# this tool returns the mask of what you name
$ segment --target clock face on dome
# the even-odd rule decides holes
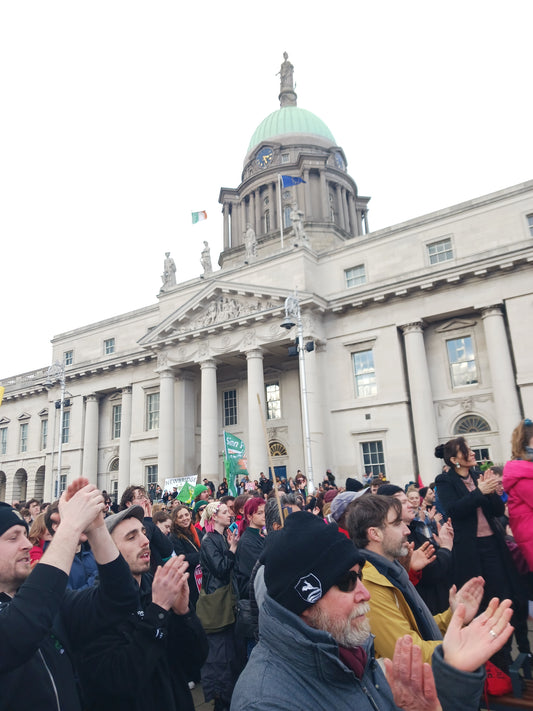
[[[336,165],[339,169],[344,170],[345,166],[344,161],[341,154],[337,151],[335,154],[335,161]]]
[[[273,152],[272,148],[264,147],[257,153],[256,157],[256,161],[260,168],[264,168],[272,161],[273,157]]]

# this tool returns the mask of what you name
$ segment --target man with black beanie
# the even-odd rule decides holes
[[[16,708],[20,711],[57,711],[61,709],[79,711],[81,707],[72,660],[77,651],[89,640],[136,608],[136,591],[129,570],[106,529],[103,517],[104,501],[100,492],[85,479],[78,479],[70,485],[60,501],[61,522],[53,539],[41,560],[30,573],[29,542],[27,538],[27,526],[15,510],[5,503],[0,503],[0,711]],[[86,533],[99,566],[100,586],[80,592],[65,592],[69,572],[81,532]]]
[[[407,680],[401,689],[402,708],[435,711],[440,708],[434,686],[430,701],[426,675],[422,689],[422,666],[414,663],[409,640],[402,640],[408,647],[408,657],[399,658],[402,650],[395,653],[395,666],[388,665],[391,687],[374,659],[372,638],[367,618],[369,594],[360,579],[365,557],[333,524],[326,524],[309,512],[298,512],[288,516],[282,529],[267,539],[264,554],[264,576],[267,592],[259,614],[260,638],[234,689],[231,711],[305,711],[335,707],[339,711],[399,711],[400,688],[392,670],[407,661],[410,665]],[[476,629],[459,643],[468,647],[468,664],[478,663],[465,671],[464,657],[456,643],[450,642],[446,653],[454,662],[453,666],[445,660],[445,653],[436,653],[433,663],[439,694],[444,711],[466,711],[473,708],[472,699],[479,698],[482,689],[483,671],[476,668],[490,656],[489,646],[510,633],[508,622],[510,614],[495,614],[491,633],[483,636]],[[454,632],[458,640],[464,632],[459,614],[454,622]]]

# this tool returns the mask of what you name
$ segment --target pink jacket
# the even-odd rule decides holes
[[[514,538],[528,564],[530,570],[533,571],[533,462],[522,460],[511,460],[505,464],[503,475],[503,486],[508,495],[508,504],[510,524]]]

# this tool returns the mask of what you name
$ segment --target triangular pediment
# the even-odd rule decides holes
[[[1,418],[0,419],[0,426],[3,426],[9,424],[11,420],[7,417],[3,417]]]
[[[18,421],[25,421],[30,419],[31,417],[30,413],[24,412],[17,417]]]
[[[285,300],[292,292],[287,290],[244,284],[238,284],[217,280],[205,287],[158,325],[154,327],[139,340],[140,345],[150,346],[165,343],[195,335],[202,331],[209,332],[236,327],[250,321],[257,321],[280,312],[284,307]],[[309,294],[300,294],[301,299],[309,298]]]
[[[476,325],[476,321],[467,319],[460,319],[456,318],[451,320],[447,322],[435,329],[437,333],[443,333],[467,328],[471,329]]]
[[[44,417],[48,416],[48,408],[44,408],[37,413],[39,417]]]

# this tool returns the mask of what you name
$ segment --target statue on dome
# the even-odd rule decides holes
[[[281,66],[279,74],[280,74],[280,86],[281,90],[286,89],[294,90],[293,77],[294,67],[290,61],[288,61],[288,55],[286,51],[283,54],[284,61]]]
[[[247,228],[244,234],[245,256],[245,263],[252,261],[257,257],[257,243],[256,236],[255,232],[250,223],[247,223]]]
[[[293,203],[291,211],[289,215],[294,230],[295,246],[297,246],[299,242],[307,242],[308,240],[303,228],[303,219],[304,215],[303,211],[299,210],[296,203]]]
[[[210,253],[210,249],[207,241],[203,241],[204,247],[201,253],[201,257],[200,261],[204,271],[204,275],[211,274],[213,270],[212,267],[211,257]]]
[[[170,256],[170,252],[165,252],[164,268],[164,272],[161,276],[163,284],[161,288],[163,291],[176,286],[176,266],[174,260]]]

